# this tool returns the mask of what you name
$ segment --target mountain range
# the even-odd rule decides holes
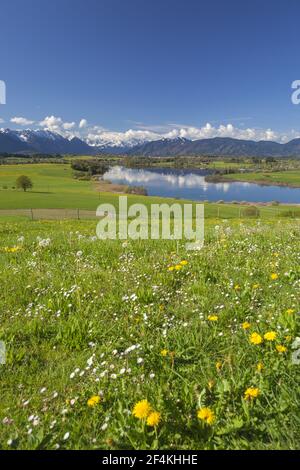
[[[0,153],[27,154],[64,154],[87,155],[108,154],[125,155],[148,156],[193,156],[197,155],[206,156],[217,156],[232,157],[236,156],[259,157],[300,157],[300,138],[291,140],[290,142],[283,144],[271,141],[256,141],[235,139],[226,137],[222,138],[218,137],[214,138],[195,140],[194,141],[182,138],[156,140],[148,142],[143,142],[133,145],[124,144],[116,146],[113,142],[95,146],[90,145],[83,140],[77,137],[67,138],[57,133],[46,130],[26,130],[22,131],[6,129],[0,129]]]

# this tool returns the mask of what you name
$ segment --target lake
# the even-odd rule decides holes
[[[300,188],[292,188],[276,186],[266,186],[244,182],[231,182],[213,183],[205,181],[205,176],[213,173],[209,170],[191,169],[176,169],[160,168],[156,169],[150,168],[137,169],[114,166],[104,175],[104,179],[111,181],[113,183],[123,184],[133,186],[142,186],[147,189],[148,195],[194,200],[205,200],[214,201],[223,200],[228,202],[233,201],[263,202],[278,201],[282,203],[300,203]]]

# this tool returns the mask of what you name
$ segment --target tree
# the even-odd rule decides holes
[[[25,193],[27,189],[31,189],[33,186],[33,184],[31,180],[28,176],[24,175],[22,175],[18,177],[16,181],[16,187],[19,189],[23,189]]]

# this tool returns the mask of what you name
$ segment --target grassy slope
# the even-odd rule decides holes
[[[183,244],[172,241],[135,242],[93,241],[95,222],[47,222],[0,223],[0,305],[1,317],[0,338],[7,344],[7,364],[1,368],[0,422],[0,447],[33,448],[115,448],[243,449],[299,449],[300,436],[299,405],[299,367],[291,363],[291,343],[299,333],[299,224],[284,222],[228,222],[216,230],[214,220],[208,223],[204,249],[199,252],[186,252]],[[137,401],[146,398],[161,412],[161,422],[156,433],[132,416],[131,411]],[[262,335],[269,330],[278,333],[275,341],[256,346],[249,343],[249,335],[255,331]],[[211,408],[216,416],[213,426],[206,426],[196,418],[199,406]],[[244,392],[250,386],[259,388],[259,397],[251,402],[244,401]],[[100,393],[103,401],[94,408],[87,407],[87,399]],[[184,259],[189,263],[179,271],[168,271],[168,267]],[[51,239],[50,246],[42,248],[38,246],[37,236]],[[17,253],[6,253],[3,247],[21,246]],[[277,353],[275,343],[287,347],[286,353]],[[218,322],[209,322],[208,315],[218,315]],[[126,355],[122,354],[132,344],[137,347]],[[241,325],[246,320],[252,325],[245,331]],[[263,372],[256,371],[258,362],[263,362]],[[278,280],[271,280],[271,273],[278,273]],[[25,234],[24,244],[17,240]],[[160,355],[163,349],[167,350],[166,356]]]
[[[98,196],[93,187],[91,181],[79,181],[72,178],[72,171],[69,165],[49,164],[34,164],[30,165],[4,165],[0,166],[0,188],[7,184],[9,190],[0,189],[0,208],[4,209],[27,208],[94,208],[97,204]],[[33,190],[25,193],[11,189],[14,186],[16,178],[21,174],[25,174],[31,178],[34,184]]]

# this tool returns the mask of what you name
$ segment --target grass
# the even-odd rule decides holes
[[[279,185],[285,185],[289,186],[300,187],[300,170],[294,170],[290,171],[268,172],[246,173],[242,173],[226,175],[222,175],[222,179],[227,179],[239,181],[255,182],[268,184]]]
[[[91,211],[93,217],[99,204],[108,203],[118,207],[118,195],[107,191],[98,192],[96,183],[92,181],[80,181],[72,178],[72,170],[69,164],[28,164],[24,165],[0,165],[0,201],[1,221],[3,216],[16,216],[16,210],[25,209],[78,209]],[[231,218],[240,217],[243,211],[243,207],[236,204],[205,203],[205,217]],[[143,203],[148,207],[153,203],[160,204],[164,202],[183,204],[188,201],[173,199],[167,199],[158,197],[127,195],[129,206],[135,203]],[[298,215],[297,206],[285,205],[279,208],[267,206],[260,207],[260,217],[275,217],[288,211],[295,211]],[[24,173],[34,182],[34,190],[25,192],[13,189],[16,178]],[[24,211],[23,216],[32,217],[28,211]],[[35,211],[36,217],[39,217],[39,212]],[[78,214],[74,212],[76,218]]]
[[[78,181],[72,177],[72,170],[69,164],[30,164],[26,165],[1,165],[0,170],[0,209],[35,208],[72,208],[93,209],[97,207],[98,195],[91,181]],[[33,190],[25,192],[11,188],[15,185],[16,178],[25,173],[33,182],[34,186]],[[5,185],[9,189],[2,189]]]
[[[292,363],[292,345],[299,332],[299,222],[286,220],[236,221],[221,222],[211,219],[206,224],[205,248],[198,252],[186,252],[184,243],[171,241],[101,241],[94,238],[96,224],[92,221],[7,221],[0,224],[0,304],[1,318],[0,337],[7,346],[7,363],[1,366],[0,448],[38,449],[299,449],[300,436],[299,401],[299,366]],[[135,403],[145,399],[161,414],[160,423],[154,427],[147,426],[146,419],[138,419],[132,413]],[[277,334],[273,342],[265,340],[259,345],[250,343],[250,335],[256,331],[262,336],[271,330]],[[212,415],[208,423],[198,418],[196,413],[202,408]],[[257,389],[258,397],[247,400],[244,392],[250,387]],[[280,345],[287,349],[280,353],[275,347]]]

